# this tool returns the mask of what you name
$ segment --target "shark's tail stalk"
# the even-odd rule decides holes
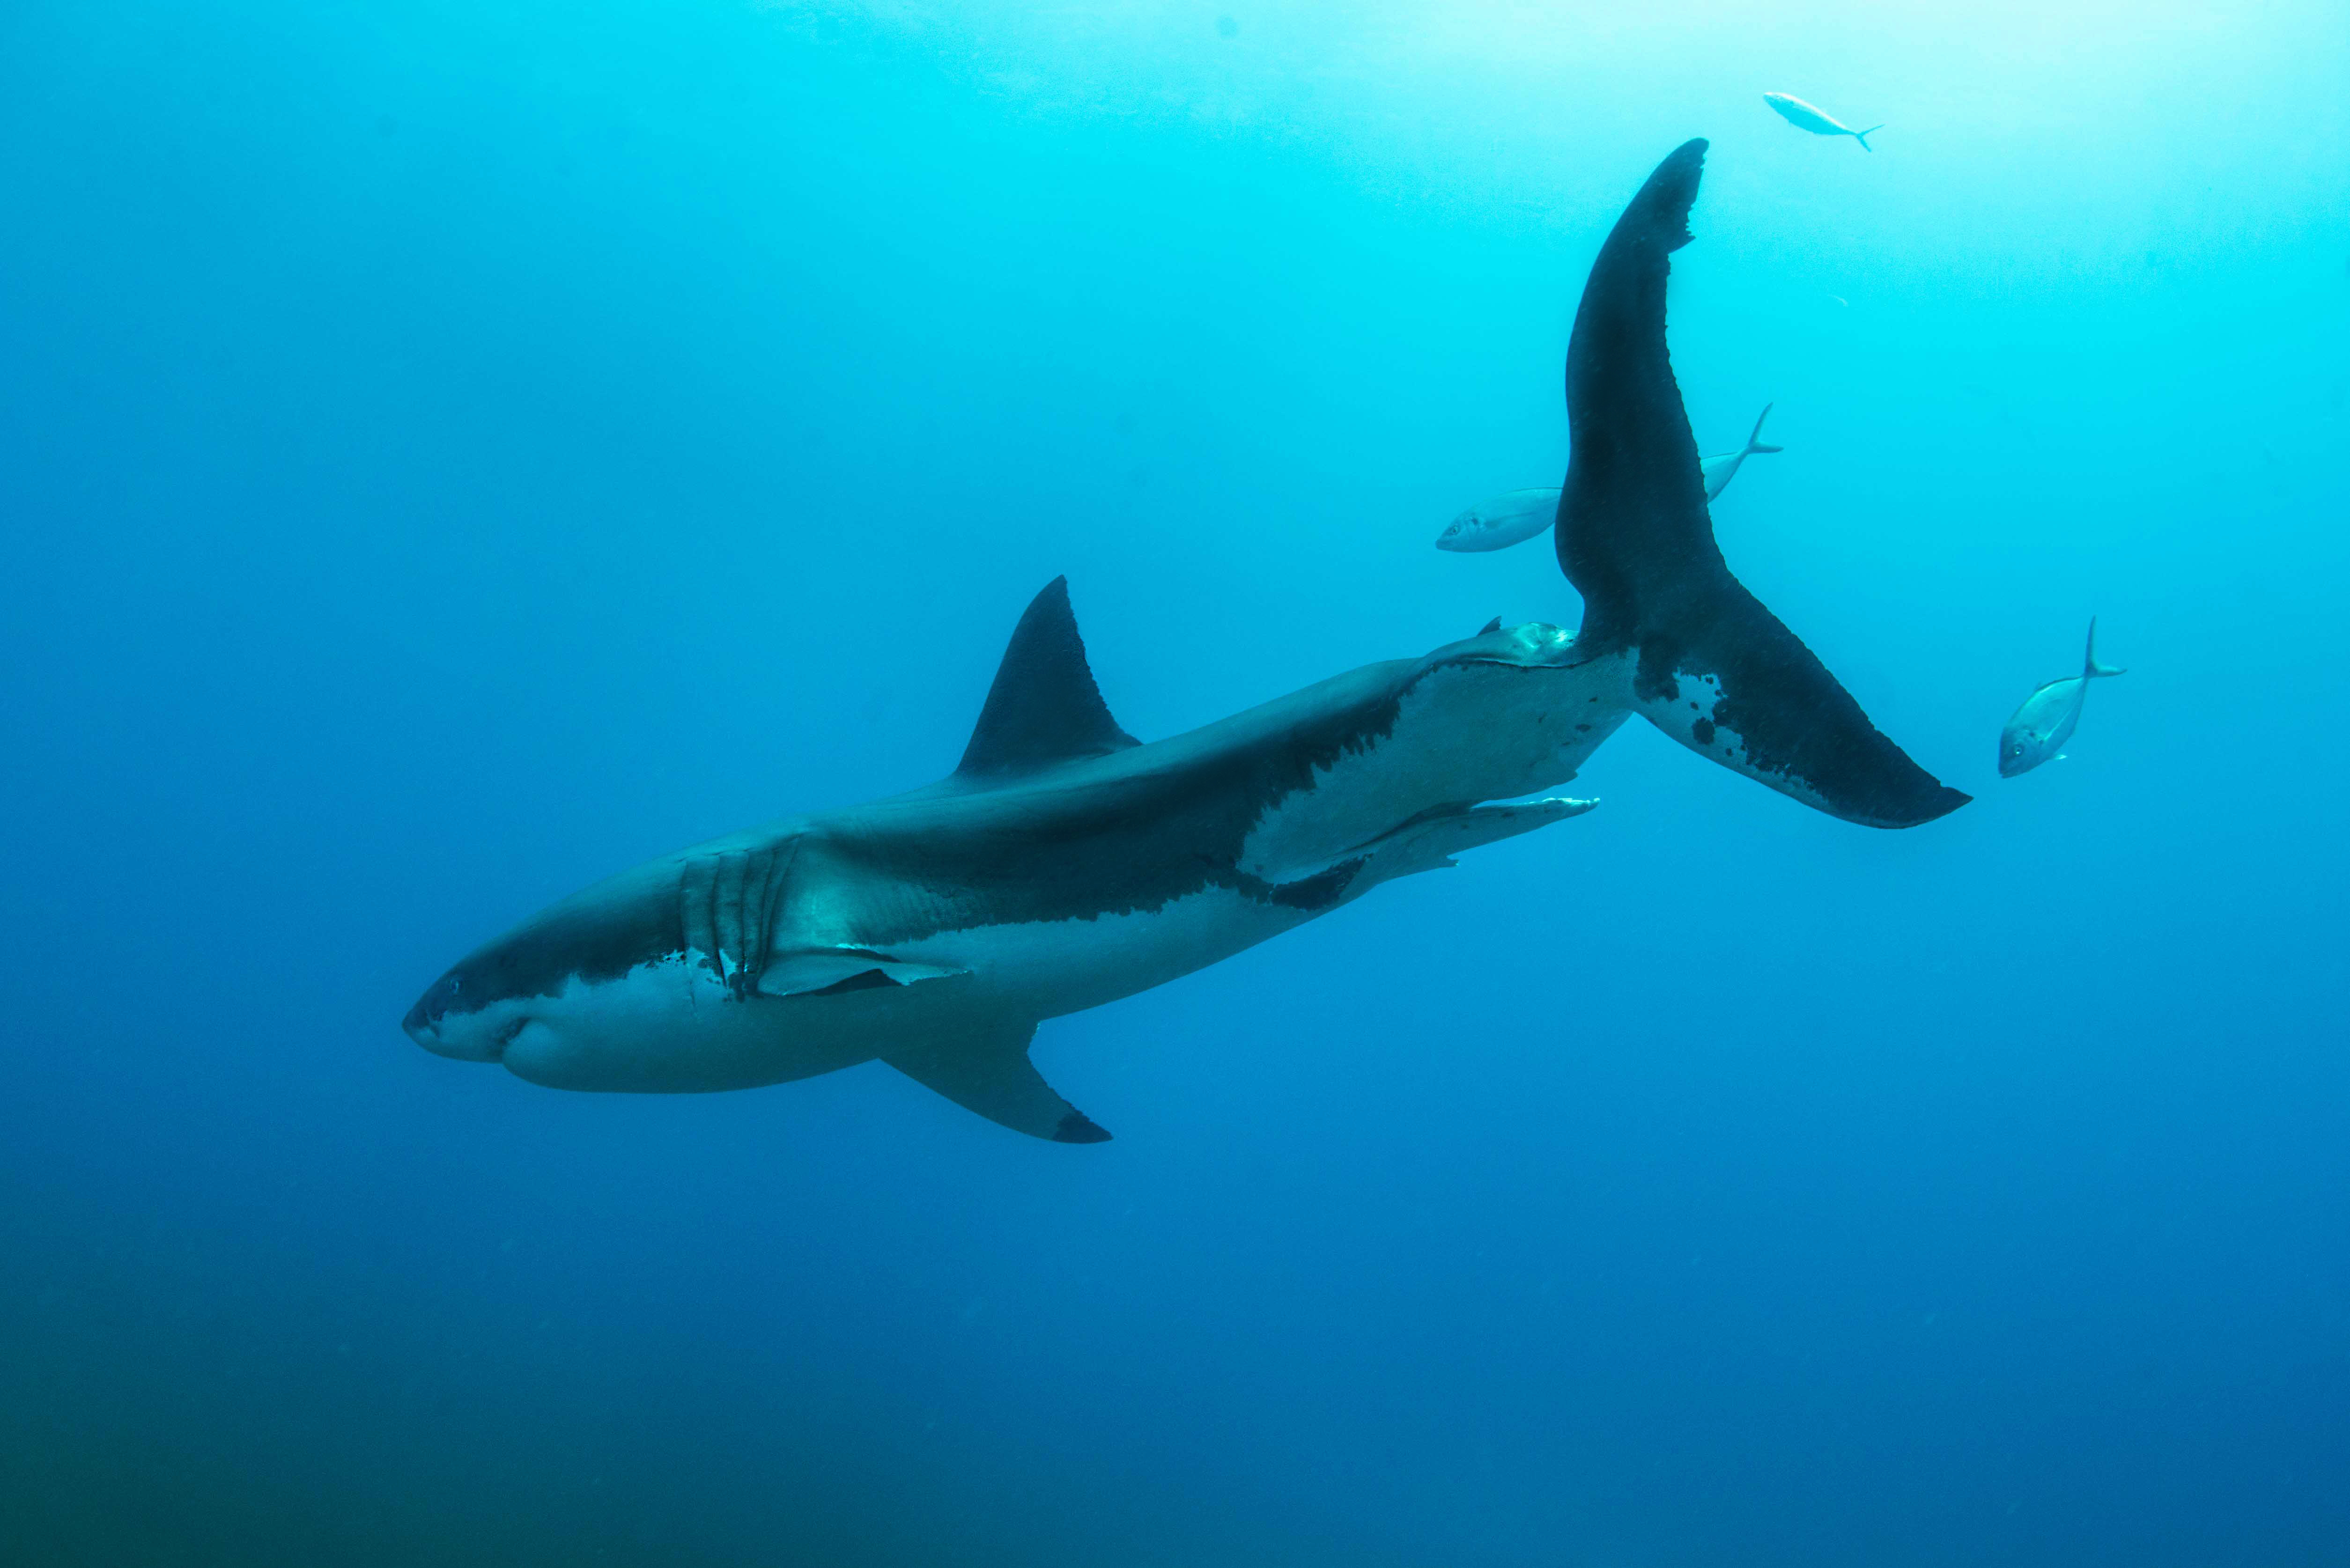
[[[2101,664],[2095,653],[2095,618],[2093,617],[2089,626],[2085,660],[2084,680],[2119,676],[2127,672],[2125,668]]]
[[[1823,663],[1731,575],[1713,538],[1698,453],[1666,349],[1665,306],[1670,253],[1691,240],[1687,227],[1708,143],[1688,141],[1659,166],[1620,217],[1595,263],[1575,321],[1565,372],[1572,456],[1557,517],[1556,547],[1564,573],[1586,601],[1577,645],[1589,658],[1627,658],[1632,705],[1673,738],[1731,769],[1848,821],[1882,827],[1909,826],[1944,815],[1970,798],[1937,782],[1877,730]]]
[[[1783,446],[1762,443],[1760,440],[1760,433],[1764,422],[1774,406],[1767,403],[1758,418],[1744,449],[1746,454],[1774,454],[1783,452]]]
[[[1865,151],[1873,151],[1866,140],[1866,137],[1884,128],[1884,123],[1879,124],[1853,133]]]

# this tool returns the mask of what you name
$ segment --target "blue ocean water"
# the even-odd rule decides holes
[[[15,5],[0,10],[0,1562],[30,1564],[2344,1564],[2350,1557],[2350,1060],[2345,1058],[2342,597],[2350,577],[2350,13],[2332,1],[1644,6],[571,3]],[[1631,725],[1585,770],[1599,812],[1471,856],[1172,985],[1045,1028],[1039,1063],[1117,1141],[1073,1149],[1006,1133],[876,1064],[775,1089],[682,1098],[562,1095],[419,1051],[396,1021],[442,966],[537,907],[612,870],[756,820],[911,787],[952,766],[1020,607],[1064,572],[1112,710],[1146,739],[1505,619],[1576,619],[1545,540],[1487,556],[1430,547],[1460,507],[1563,468],[1559,364],[1581,279],[1609,222],[1659,157],[1698,134],[1714,145],[1672,299],[1674,359],[1703,451],[1732,449],[1766,401],[1775,441],[1713,509],[1730,561],[1917,757],[1979,800],[1919,830],[1872,833],[1803,810]],[[2074,671],[2091,613],[2108,659],[2068,762],[2000,782],[1998,725],[2036,683]],[[1882,131],[1862,149],[1793,130],[1761,103],[1775,88]]]

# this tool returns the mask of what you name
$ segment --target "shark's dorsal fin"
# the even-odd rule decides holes
[[[1057,577],[1034,598],[1014,631],[956,775],[965,777],[1023,773],[1055,763],[1097,756],[1139,744],[1111,716],[1093,678],[1069,602],[1066,577]]]

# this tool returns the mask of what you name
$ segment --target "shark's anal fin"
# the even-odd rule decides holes
[[[1626,654],[1633,661],[1632,701],[1644,716],[1700,753],[1829,813],[1865,825],[1897,828],[1933,820],[1970,799],[1938,782],[1878,730],[1824,663],[1733,576],[1715,543],[1700,463],[1666,348],[1666,300],[1671,253],[1690,242],[1688,217],[1698,191],[1707,142],[1688,141],[1663,161],[1626,209],[1594,263],[1573,327],[1565,374],[1572,452],[1555,535],[1561,568],[1586,601],[1576,645],[1596,658]]]
[[[1053,1090],[1028,1058],[1035,1025],[1015,1025],[995,1030],[945,1037],[885,1054],[881,1059],[910,1078],[967,1109],[1014,1130],[1052,1141],[1066,1143],[1107,1142],[1111,1136]]]
[[[1140,743],[1113,719],[1093,678],[1069,602],[1065,576],[1047,585],[1032,601],[1014,631],[955,777],[964,780],[1024,773],[1056,763],[1101,755]]]

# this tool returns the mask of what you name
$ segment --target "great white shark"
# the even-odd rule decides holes
[[[1061,579],[1040,592],[1018,622],[959,767],[938,784],[869,804],[781,819],[642,865],[560,902],[460,961],[417,1001],[403,1026],[426,1049],[559,1088],[629,1092],[717,1091],[777,1084],[879,1059],[983,1116],[1040,1138],[1094,1143],[1110,1136],[1047,1085],[1027,1054],[1039,1023],[1163,984],[1322,916],[1398,877],[1453,864],[1453,855],[1583,814],[1593,802],[1552,794],[1634,712],[1700,754],[1824,812],[1878,828],[1919,825],[1965,804],[1876,729],[1833,674],[1731,575],[1714,543],[1698,453],[1666,350],[1665,306],[1670,252],[1685,244],[1707,143],[1693,140],[1660,163],[1619,218],[1592,268],[1571,335],[1565,374],[1572,455],[1555,528],[1562,571],[1585,600],[1581,628],[1495,625],[1420,657],[1368,665],[1178,737],[1142,744],[1118,726],[1097,691]]]

